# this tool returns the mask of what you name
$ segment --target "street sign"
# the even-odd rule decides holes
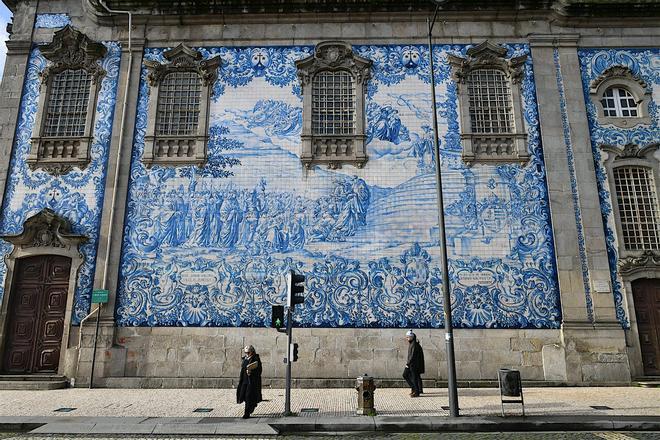
[[[100,289],[96,289],[98,290],[93,290],[92,294],[92,298],[91,302],[94,303],[107,303],[109,300],[109,292],[108,290]]]

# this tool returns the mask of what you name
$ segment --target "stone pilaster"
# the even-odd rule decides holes
[[[36,5],[31,2],[19,2],[16,7],[10,38],[6,43],[7,47],[7,53],[0,91],[0,197],[4,198],[5,187],[13,146],[23,87],[30,51],[32,45],[31,41],[32,31],[36,13]]]
[[[618,382],[630,380],[624,333],[616,318],[609,271],[596,179],[577,51],[578,35],[531,35],[530,40],[533,54],[542,137],[551,207],[563,318],[561,338],[561,346],[554,350],[547,349],[549,370],[557,375],[557,364],[563,365],[565,372],[564,379],[570,383],[598,382]]]

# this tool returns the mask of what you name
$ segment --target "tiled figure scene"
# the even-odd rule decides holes
[[[269,326],[271,305],[285,302],[285,271],[290,268],[306,275],[306,301],[296,309],[297,324],[309,327],[443,327],[437,208],[428,53],[424,46],[355,46],[353,52],[374,62],[366,96],[368,163],[360,169],[349,166],[337,169],[316,166],[306,171],[301,164],[302,96],[294,62],[313,54],[313,46],[286,47],[197,48],[207,59],[219,55],[223,59],[211,99],[208,162],[204,167],[143,165],[150,88],[145,67],[142,71],[124,234],[116,317],[120,326]],[[456,87],[450,76],[447,54],[464,56],[468,46],[436,46],[435,50],[442,169],[454,325],[461,327],[510,328],[559,328],[560,319],[559,297],[531,58],[527,60],[523,81],[524,117],[531,159],[527,164],[466,165],[462,162]],[[508,58],[530,53],[527,44],[508,45]],[[164,48],[146,49],[144,59],[164,62]],[[88,304],[79,296],[79,309]]]
[[[605,146],[613,147],[622,150],[629,145],[638,150],[657,143],[660,136],[660,114],[658,110],[660,103],[660,49],[581,49],[577,52],[580,59],[582,78],[596,172],[598,180],[601,209],[606,236],[606,242],[617,316],[622,325],[628,327],[628,318],[625,312],[623,285],[618,269],[619,256],[617,250],[624,238],[617,236],[613,208],[614,198],[611,190],[614,186],[608,179],[606,170],[603,164],[608,154],[601,149]],[[650,123],[637,124],[628,128],[619,127],[599,121],[596,105],[589,93],[591,83],[613,66],[621,66],[626,68],[638,79],[644,82],[651,92],[651,97],[648,107]],[[660,151],[655,151],[656,156],[660,158]]]
[[[0,235],[12,235],[22,233],[25,220],[45,208],[51,209],[71,222],[74,234],[82,234],[89,238],[88,242],[80,247],[85,261],[79,270],[72,321],[75,325],[89,312],[105,186],[106,171],[116,97],[120,55],[120,45],[115,42],[106,42],[107,54],[99,63],[106,72],[102,79],[96,109],[94,125],[94,137],[90,152],[91,160],[84,170],[74,169],[66,174],[54,176],[41,169],[31,170],[26,162],[31,146],[31,137],[37,135],[33,130],[38,103],[41,80],[40,74],[45,69],[47,61],[37,48],[33,49],[29,60],[12,156],[0,221]],[[3,294],[7,272],[7,267],[3,258],[0,262],[0,300]],[[4,240],[0,240],[0,255],[10,254],[12,246]]]

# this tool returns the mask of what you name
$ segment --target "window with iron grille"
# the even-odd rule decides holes
[[[84,69],[68,69],[54,75],[49,90],[43,133],[43,137],[70,137],[83,136],[85,132],[86,119],[90,93],[91,77]]]
[[[157,164],[161,166],[177,166],[192,165],[203,166],[208,161],[209,119],[209,105],[213,88],[221,61],[219,55],[207,59],[198,51],[180,43],[177,47],[163,52],[164,62],[147,59],[144,64],[148,70],[147,80],[151,88],[149,95],[147,128],[145,134],[145,146],[141,160],[147,168]]]
[[[300,161],[306,170],[311,170],[316,165],[324,165],[331,169],[336,169],[348,164],[360,168],[366,165],[368,159],[366,148],[366,122],[365,101],[367,83],[371,76],[372,61],[356,54],[349,43],[341,41],[325,41],[316,45],[314,54],[295,62],[301,87],[303,102]]]
[[[196,134],[199,122],[201,90],[201,82],[199,76],[196,72],[181,71],[169,73],[165,76],[159,88],[158,104],[156,126],[156,136],[184,136]]]
[[[90,39],[79,31],[68,25],[54,33],[52,42],[40,46],[39,50],[47,62],[40,73],[41,81],[39,92],[37,111],[34,117],[30,151],[26,160],[29,167],[34,170],[39,169],[56,176],[65,174],[75,168],[83,171],[91,161],[91,149],[94,137],[94,125],[97,100],[106,72],[100,62],[107,54],[106,46]]]
[[[609,87],[603,94],[601,101],[603,109],[603,115],[607,117],[638,117],[638,105],[632,94],[627,89],[616,87]]]
[[[632,166],[623,166],[614,168],[613,172],[620,222],[625,250],[660,250],[660,214],[652,169],[644,167]]]
[[[356,111],[355,92],[355,82],[353,76],[347,71],[321,71],[314,77],[312,88],[312,130],[314,135],[351,135],[355,133],[355,115]]]
[[[524,120],[523,99],[521,86],[524,78],[527,55],[523,55],[506,58],[509,50],[505,47],[486,41],[468,49],[465,57],[448,54],[447,56],[457,88],[461,135],[462,159],[467,166],[477,163],[526,163],[530,157]]]
[[[512,133],[514,129],[512,110],[512,100],[508,81],[503,72],[496,69],[478,69],[470,72],[467,81],[469,100],[469,109],[472,133]]]

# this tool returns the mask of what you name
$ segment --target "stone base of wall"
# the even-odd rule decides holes
[[[201,387],[235,387],[243,346],[253,344],[264,363],[264,386],[276,388],[284,387],[286,335],[267,328],[230,328],[132,327],[118,328],[103,326],[99,343],[95,385],[111,387],[173,388]],[[455,347],[458,379],[462,386],[496,386],[498,368],[516,368],[527,384],[564,385],[618,385],[630,383],[630,373],[625,352],[625,341],[622,329],[582,329],[520,330],[464,329],[455,330]],[[294,387],[341,387],[354,386],[355,377],[366,373],[378,379],[381,387],[405,386],[401,376],[406,362],[407,350],[404,329],[294,329],[294,342],[299,343],[299,361],[293,365]],[[446,386],[446,367],[444,330],[415,330],[425,353],[427,387]],[[76,386],[88,384],[92,339],[87,334],[91,329],[85,331],[78,369],[70,368],[71,377],[76,377]]]

